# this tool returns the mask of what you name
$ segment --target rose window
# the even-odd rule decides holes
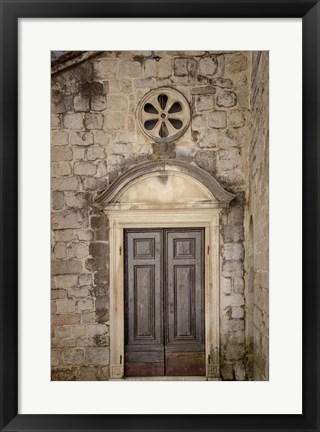
[[[180,92],[170,88],[162,88],[152,91],[145,95],[141,101],[138,108],[138,123],[142,131],[147,137],[156,142],[171,142],[181,137],[188,127],[190,120],[190,110],[188,102]]]

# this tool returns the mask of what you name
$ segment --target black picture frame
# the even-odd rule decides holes
[[[319,298],[319,130],[320,25],[320,1],[308,0],[231,0],[171,0],[66,1],[24,1],[0,0],[1,10],[1,149],[0,157],[1,169],[1,189],[0,198],[1,222],[0,231],[1,245],[0,266],[1,286],[0,337],[1,368],[0,425],[1,431],[139,431],[184,431],[188,430],[211,431],[320,431],[319,412],[319,313],[320,309]],[[299,415],[24,415],[18,414],[18,220],[18,42],[18,18],[86,18],[106,17],[148,18],[152,17],[193,18],[302,18],[303,26],[303,414]]]

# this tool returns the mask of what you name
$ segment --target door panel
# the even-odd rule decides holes
[[[204,339],[204,316],[203,269],[203,230],[168,230],[165,232],[166,238],[166,292],[165,299],[167,315],[166,320],[166,342],[165,347],[166,375],[201,375],[205,374]]]
[[[126,262],[126,291],[125,295],[126,313],[125,364],[125,376],[147,376],[164,375],[163,311],[162,276],[162,231],[138,232],[127,231],[125,239]]]
[[[157,230],[125,230],[126,271],[125,292],[125,376],[161,376],[165,375],[178,376],[205,375],[204,317],[203,243],[205,232],[201,229],[161,229]]]

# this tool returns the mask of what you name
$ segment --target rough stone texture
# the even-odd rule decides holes
[[[268,278],[269,266],[268,258],[269,246],[269,217],[268,204],[269,198],[268,175],[269,171],[268,116],[269,93],[268,84],[269,61],[267,52],[253,52],[252,59],[251,92],[250,98],[251,102],[251,127],[252,133],[248,153],[247,201],[248,205],[244,220],[245,236],[246,256],[245,263],[246,271],[245,286],[247,318],[246,323],[246,333],[248,357],[248,374],[255,380],[267,380],[269,376],[269,304],[268,300],[269,288]],[[235,63],[238,69],[244,67],[244,60],[239,57]]]
[[[186,51],[150,52],[104,52],[52,76],[52,201],[52,380],[109,380],[109,234],[108,219],[94,203],[95,194],[115,181],[123,171],[143,161],[173,158],[197,165],[216,177],[222,186],[237,197],[221,215],[220,346],[221,380],[267,379],[268,345],[268,271],[267,262],[268,216],[267,187],[268,183],[267,122],[267,53]],[[170,145],[152,144],[137,127],[135,114],[139,101],[150,89],[167,86],[180,90],[190,103],[191,111],[190,126],[182,137]],[[249,228],[250,214],[253,218],[255,239],[250,241]],[[258,249],[252,259],[253,240]]]

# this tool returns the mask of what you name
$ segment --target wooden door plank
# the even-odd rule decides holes
[[[162,230],[142,231],[136,231],[126,230],[125,235],[126,266],[125,296],[125,376],[162,376],[164,372],[163,312],[162,269]]]

